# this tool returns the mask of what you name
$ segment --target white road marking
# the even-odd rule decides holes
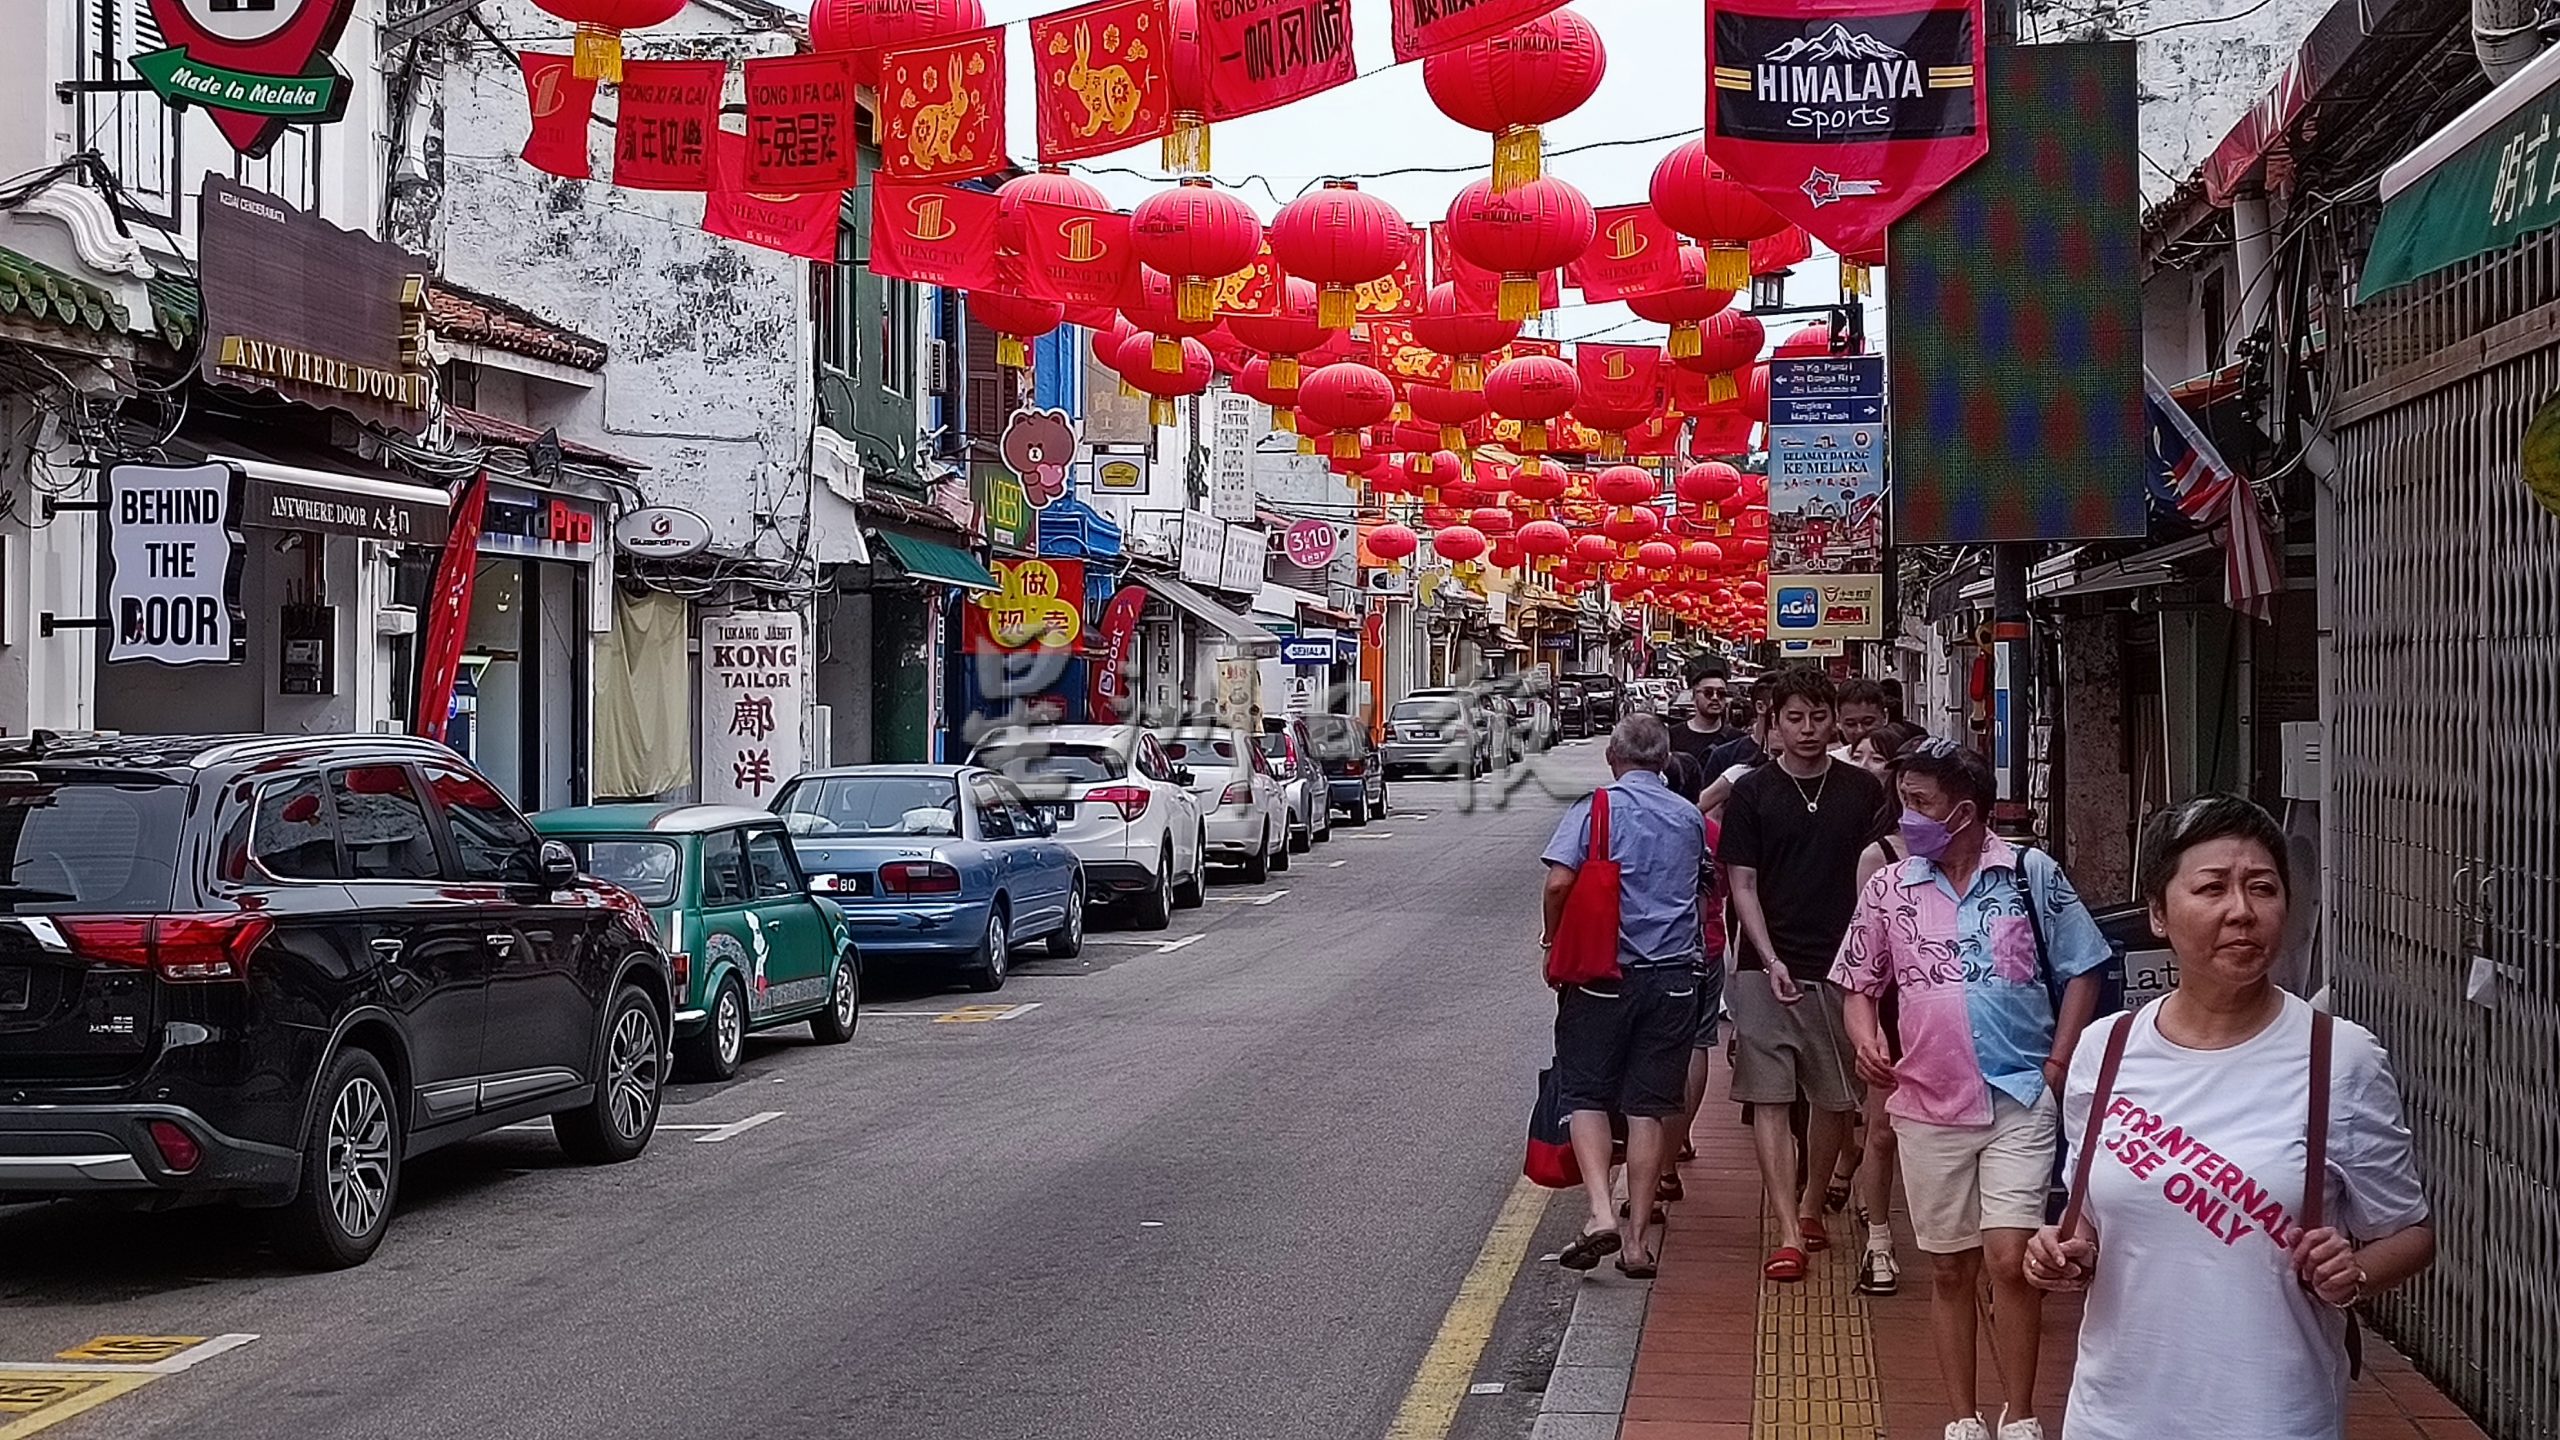
[[[709,1133],[696,1136],[693,1143],[719,1143],[782,1117],[783,1112],[760,1112],[754,1115],[725,1126],[712,1129]]]
[[[1492,1382],[1479,1382],[1469,1386],[1468,1393],[1475,1396],[1485,1396],[1505,1393],[1507,1387],[1505,1382],[1494,1381]]]
[[[1186,948],[1199,942],[1205,937],[1201,934],[1193,934],[1173,941],[1166,942],[1159,946],[1158,954],[1169,954]]]
[[[1366,840],[1386,840],[1395,838],[1395,831],[1363,831],[1351,838]]]
[[[1141,1228],[1165,1228],[1165,1222],[1157,1221],[1140,1221]]]
[[[0,1375],[15,1370],[160,1376],[182,1372],[206,1360],[242,1347],[261,1338],[257,1333],[229,1333],[209,1338],[166,1359],[144,1364],[52,1361],[40,1364],[0,1364]]]
[[[1327,862],[1327,868],[1343,868],[1351,862],[1343,860],[1337,860],[1335,861]]]

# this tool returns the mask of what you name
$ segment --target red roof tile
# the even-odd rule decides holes
[[[429,282],[427,297],[431,321],[439,336],[590,371],[601,370],[607,355],[605,343],[547,321],[505,301],[463,289],[439,278]]]

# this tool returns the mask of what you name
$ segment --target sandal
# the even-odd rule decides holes
[[[1660,1179],[1657,1190],[1657,1199],[1666,1202],[1676,1202],[1684,1198],[1685,1191],[1683,1183],[1676,1173],[1666,1172]]]
[[[1804,1252],[1793,1246],[1782,1246],[1774,1252],[1764,1266],[1763,1274],[1766,1279],[1777,1282],[1796,1282],[1805,1279],[1807,1260]]]
[[[1656,1278],[1658,1273],[1658,1257],[1650,1257],[1632,1262],[1628,1257],[1630,1252],[1622,1252],[1616,1262],[1616,1267],[1622,1275],[1633,1280],[1651,1280]]]
[[[1804,1236],[1805,1248],[1808,1252],[1820,1252],[1828,1249],[1831,1242],[1823,1222],[1817,1217],[1800,1217],[1800,1225]]]
[[[1684,1141],[1680,1148],[1677,1159],[1682,1162],[1694,1161],[1697,1157],[1697,1153],[1693,1142]]]
[[[1823,1198],[1823,1210],[1827,1213],[1837,1213],[1847,1208],[1851,1195],[1851,1189],[1849,1185],[1836,1180],[1826,1187]]]
[[[1596,1268],[1602,1259],[1618,1251],[1622,1243],[1620,1234],[1614,1229],[1584,1233],[1558,1253],[1557,1262],[1564,1268],[1577,1271],[1588,1271]]]

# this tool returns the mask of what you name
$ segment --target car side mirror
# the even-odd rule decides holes
[[[537,873],[541,884],[548,890],[557,890],[568,887],[575,882],[578,872],[575,856],[565,843],[555,840],[546,840],[541,843],[538,854]]]

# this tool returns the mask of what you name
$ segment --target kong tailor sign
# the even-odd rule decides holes
[[[150,0],[149,9],[167,47],[133,56],[131,62],[146,84],[172,106],[201,106],[234,149],[251,158],[262,157],[291,125],[331,123],[343,117],[351,85],[328,53],[343,34],[355,0]]]
[[[1989,152],[1989,129],[1982,76],[1985,56],[1981,0],[1713,0],[1708,33],[1710,81],[1706,142],[1710,159],[1792,221],[1840,252],[1868,252],[1882,245],[1886,226]]]
[[[239,531],[243,476],[232,466],[217,463],[188,467],[119,464],[108,469],[103,500],[105,536],[101,584],[102,623],[106,632],[105,658],[109,663],[144,660],[170,665],[235,663],[245,655],[240,591],[245,542]]]
[[[703,618],[701,629],[701,792],[703,801],[766,808],[782,785],[803,769],[804,668],[802,622],[797,611],[739,611]]]

